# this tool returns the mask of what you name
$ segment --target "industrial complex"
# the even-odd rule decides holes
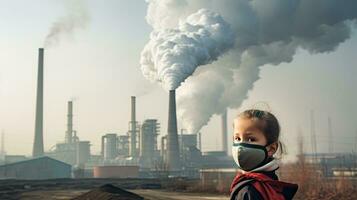
[[[35,125],[32,157],[27,157],[23,155],[7,155],[4,148],[4,132],[1,137],[0,160],[0,179],[43,179],[66,178],[158,178],[185,177],[201,179],[204,183],[223,181],[227,177],[233,177],[236,172],[235,165],[232,157],[227,155],[228,148],[227,143],[227,111],[221,115],[221,133],[222,149],[217,151],[203,152],[201,146],[201,133],[189,133],[178,129],[176,113],[176,97],[175,90],[169,91],[169,100],[167,130],[160,130],[160,122],[156,119],[144,119],[138,120],[136,116],[136,96],[130,97],[131,105],[131,114],[128,129],[125,134],[113,133],[107,133],[97,136],[101,138],[101,150],[99,155],[91,154],[91,142],[81,138],[73,127],[74,101],[67,101],[67,124],[63,142],[56,143],[49,151],[44,150],[43,114],[44,60],[44,48],[39,48],[38,65],[37,90]],[[325,177],[348,176],[357,176],[356,158],[355,154],[328,153],[324,154],[317,154],[315,149],[314,154],[304,154],[301,150],[300,154],[306,162],[314,165],[323,166],[319,172]],[[313,133],[312,141],[316,140]]]
[[[156,119],[144,119],[139,121],[136,117],[136,96],[131,96],[131,114],[127,134],[109,133],[101,135],[101,150],[100,155],[92,155],[90,141],[82,140],[73,127],[73,114],[75,105],[73,101],[67,101],[67,125],[63,142],[57,143],[48,151],[44,150],[43,114],[44,60],[44,48],[39,48],[38,65],[37,90],[35,125],[32,158],[20,155],[6,155],[2,152],[0,171],[0,178],[31,179],[74,178],[141,178],[183,177],[198,178],[202,169],[223,168],[233,169],[234,165],[233,159],[227,155],[227,118],[226,112],[222,117],[222,151],[206,152],[201,152],[201,144],[200,133],[187,133],[182,130],[178,133],[176,110],[176,97],[175,90],[169,91],[169,100],[167,130],[160,130],[160,122]],[[24,174],[24,168],[32,172]],[[160,132],[164,133],[163,137],[159,138]]]

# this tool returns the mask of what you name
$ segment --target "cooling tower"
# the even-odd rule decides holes
[[[36,109],[35,128],[35,132],[33,150],[33,157],[38,157],[43,155],[44,154],[43,135],[43,74],[44,68],[43,70],[44,49],[42,48],[39,49],[38,66],[38,70],[37,91]]]
[[[168,125],[167,146],[167,163],[169,171],[180,171],[181,169],[180,157],[179,152],[178,136],[177,127],[176,106],[175,94],[175,90],[170,90],[169,95],[169,106],[168,121]]]
[[[222,133],[222,151],[226,152],[226,153],[228,152],[227,139],[227,108],[222,115],[221,118],[222,125],[221,123]]]
[[[136,98],[137,97],[133,96],[131,98],[131,113],[130,130],[129,129],[130,136],[129,134],[130,138],[129,155],[132,157],[137,157],[137,152],[136,143],[137,143],[136,139],[137,135],[136,136],[137,130],[136,113]]]
[[[65,138],[65,142],[68,143],[72,143],[73,141],[73,103],[74,102],[70,101],[68,103],[67,121],[67,129]]]

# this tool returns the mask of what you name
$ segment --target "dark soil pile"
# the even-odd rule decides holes
[[[75,200],[143,200],[144,198],[140,196],[125,190],[121,189],[110,184],[107,184],[95,189],[94,189],[75,198],[72,199]]]

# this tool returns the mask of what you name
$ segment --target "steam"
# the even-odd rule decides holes
[[[90,21],[90,17],[88,9],[86,4],[86,0],[64,0],[65,3],[66,15],[60,18],[52,24],[51,28],[48,34],[45,39],[44,46],[46,48],[54,46],[58,43],[63,36],[69,36],[73,34],[77,29],[82,29],[86,28]]]
[[[234,35],[232,30],[229,25],[225,22],[221,16],[216,13],[203,9],[197,12],[187,17],[184,21],[180,22],[177,29],[164,29],[154,30],[151,34],[149,43],[145,47],[141,56],[141,66],[144,76],[150,80],[154,81],[158,81],[168,90],[176,89],[185,79],[193,73],[198,66],[207,64],[212,62],[229,49],[233,47],[234,41]]]
[[[353,0],[342,1],[338,0],[215,0],[197,0],[193,1],[177,0],[149,0],[147,19],[155,30],[171,29],[180,26],[180,21],[184,20],[191,14],[201,9],[209,10],[222,16],[234,31],[235,41],[234,47],[226,49],[226,53],[222,52],[215,62],[197,63],[199,65],[206,65],[200,67],[180,85],[177,91],[178,115],[182,126],[190,132],[196,132],[209,121],[212,115],[222,113],[227,107],[236,108],[240,106],[259,77],[260,68],[267,64],[278,65],[284,62],[291,62],[298,48],[304,49],[313,54],[331,52],[350,37],[352,23],[356,23],[357,13],[357,1]],[[167,63],[176,63],[177,59],[167,60]],[[153,68],[158,67],[159,62],[153,61]]]

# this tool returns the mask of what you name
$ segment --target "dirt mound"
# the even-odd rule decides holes
[[[121,189],[110,184],[107,184],[95,189],[94,189],[75,198],[72,199],[75,200],[143,200],[144,198],[140,196],[125,190]]]

